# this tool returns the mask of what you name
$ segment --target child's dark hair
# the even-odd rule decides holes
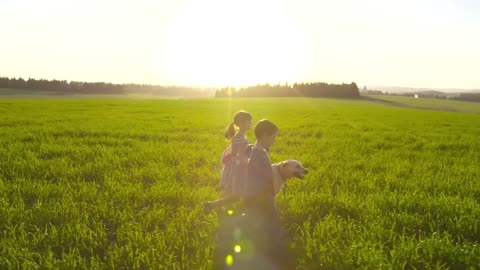
[[[278,127],[272,122],[266,119],[262,119],[256,124],[254,129],[255,135],[257,139],[266,136],[272,135],[277,132],[278,132]]]
[[[224,134],[225,138],[229,139],[228,140],[232,139],[235,134],[235,129],[234,125],[239,126],[241,122],[248,120],[252,120],[252,115],[249,113],[245,111],[238,111],[234,116],[233,121],[227,128]]]

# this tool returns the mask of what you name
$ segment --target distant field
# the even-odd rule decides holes
[[[480,102],[470,102],[451,100],[447,100],[428,98],[419,98],[399,96],[377,95],[367,95],[369,97],[394,103],[388,105],[401,105],[419,108],[452,111],[471,113],[480,113]]]
[[[480,265],[480,115],[389,106],[372,102],[325,99],[297,98],[166,100],[144,100],[4,99],[0,102],[0,259],[0,269],[73,268],[122,269],[208,269],[212,265],[218,216],[203,214],[202,203],[220,196],[216,189],[219,179],[219,157],[226,144],[222,135],[234,112],[243,109],[252,113],[255,121],[265,117],[277,123],[281,133],[271,152],[272,163],[287,159],[299,159],[310,171],[304,181],[291,181],[285,200],[279,195],[279,206],[299,269],[477,269]],[[474,104],[465,105],[460,111],[475,112]],[[447,101],[438,106],[456,106],[461,103]],[[253,131],[247,135],[253,143]]]
[[[105,100],[103,99],[112,100],[119,100],[146,99],[150,100],[161,99],[176,99],[183,98],[180,96],[177,97],[173,96],[164,96],[149,94],[116,94],[118,95],[110,94],[68,94],[60,93],[49,91],[26,89],[0,88],[0,100],[3,99],[90,99],[99,100],[97,99]]]
[[[55,94],[52,92],[37,90],[26,89],[8,88],[0,88],[0,98],[10,98],[13,96],[20,96],[18,97],[30,95],[31,96],[53,95]]]

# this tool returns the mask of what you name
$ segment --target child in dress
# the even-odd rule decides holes
[[[214,201],[209,201],[204,204],[204,208],[206,213],[210,212],[213,209],[238,200],[243,190],[243,182],[246,175],[246,169],[251,148],[245,135],[245,133],[252,127],[252,117],[250,113],[243,111],[235,113],[233,121],[227,128],[224,135],[231,142],[229,146],[222,154],[222,160],[223,168],[221,174],[221,179],[219,187],[224,190],[225,195],[221,198]],[[236,133],[235,131],[235,126],[239,127]]]

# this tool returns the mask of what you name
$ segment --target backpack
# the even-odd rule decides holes
[[[228,166],[227,165],[230,161],[232,157],[232,148],[231,143],[223,152],[221,156],[221,160],[220,160],[223,166],[224,167]]]
[[[226,167],[232,158],[232,145],[230,144],[223,152],[221,156],[221,160],[220,160],[223,167]],[[251,144],[249,144],[246,150],[246,155],[249,157],[252,151],[253,147],[253,145]]]

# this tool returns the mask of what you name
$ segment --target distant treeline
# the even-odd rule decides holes
[[[138,84],[116,84],[101,82],[83,82],[60,80],[55,80],[35,79],[29,78],[27,81],[22,78],[16,78],[0,77],[0,88],[24,89],[52,92],[58,94],[131,94],[135,93],[142,94],[149,94],[167,96],[204,96],[212,92],[213,94],[213,90],[185,87]]]
[[[28,90],[37,91],[40,93],[46,92],[56,94],[148,94],[166,96],[183,96],[194,97],[209,96],[213,95],[214,89],[204,89],[188,87],[167,86],[140,84],[116,84],[101,82],[81,82],[75,81],[36,79],[30,78],[26,80],[22,78],[16,78],[0,77],[0,88],[19,89],[19,94],[21,90]],[[272,85],[268,84],[252,86],[237,89],[232,87],[228,87],[216,90],[215,97],[292,97],[298,96],[311,97],[348,98],[356,99],[360,97],[359,90],[356,84],[353,82],[349,84],[329,84],[321,82],[313,83],[296,83],[292,85]]]
[[[459,95],[452,98],[456,100],[467,101],[476,102],[480,102],[480,93],[462,93]]]
[[[314,83],[296,83],[292,85],[284,84],[286,85],[272,85],[268,84],[252,86],[236,89],[232,87],[227,87],[216,91],[215,97],[294,97],[298,96],[305,97],[318,97],[341,98],[355,99],[360,97],[359,90],[355,82],[348,84],[329,84],[321,82],[316,82]]]

